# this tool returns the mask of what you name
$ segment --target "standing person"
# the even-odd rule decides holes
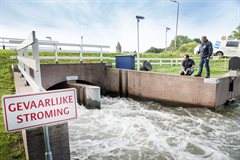
[[[193,59],[189,58],[189,55],[188,54],[184,54],[184,59],[182,63],[182,70],[180,71],[180,75],[190,75],[188,76],[192,75],[192,74],[194,71],[195,63]]]
[[[202,36],[201,39],[201,45],[200,45],[198,53],[200,54],[200,61],[198,73],[198,74],[194,76],[199,77],[201,77],[202,72],[203,68],[203,64],[205,63],[205,67],[206,67],[207,74],[205,78],[210,78],[210,72],[209,61],[210,57],[212,54],[213,50],[212,43],[209,41],[208,40],[206,36]]]

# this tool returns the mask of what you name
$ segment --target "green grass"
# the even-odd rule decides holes
[[[214,77],[218,77],[227,73],[227,69],[229,58],[220,58],[220,60],[210,60],[210,64],[211,76]],[[182,54],[178,52],[163,52],[161,53],[148,53],[140,54],[141,59],[142,58],[181,58]],[[161,65],[163,66],[157,65],[153,65],[153,72],[166,73],[174,74],[178,74],[180,69],[181,69],[181,65],[172,65],[174,66],[168,65]],[[199,62],[200,60],[199,55],[195,55],[191,53],[190,52],[190,57],[193,58],[196,64],[195,71],[194,75],[195,74],[197,73],[199,66],[198,68]],[[113,57],[120,55],[133,55],[137,53],[120,53],[122,54],[116,53],[109,53],[107,54],[103,54],[103,57]],[[81,61],[79,60],[58,60],[59,64],[72,63],[78,63]],[[100,55],[101,54],[95,53],[83,53],[84,58],[85,57],[99,57]],[[81,54],[79,53],[58,53],[59,56],[78,56]],[[45,52],[40,54],[42,56],[54,56],[55,54],[56,53],[49,52]],[[83,63],[98,63],[101,61],[97,60],[83,60]],[[55,60],[41,60],[41,63],[45,64],[50,63],[55,63]],[[102,62],[107,63],[114,63],[114,60],[105,60]],[[206,72],[204,67],[202,75],[205,76]],[[155,61],[150,61],[150,63],[153,62],[157,62]]]
[[[24,150],[20,132],[11,133],[7,133],[5,130],[4,125],[3,115],[0,111],[0,160],[19,159],[17,160],[25,159]],[[11,69],[11,64],[18,62],[15,60],[11,60],[10,57],[16,55],[17,53],[12,51],[4,50],[0,50],[0,96],[14,94],[15,92],[14,84],[13,79],[13,75]],[[210,60],[211,74],[212,77],[217,77],[222,75],[226,73],[228,64],[229,58],[222,58],[216,61],[214,60]],[[153,71],[156,72],[162,73],[179,74],[179,70],[181,69],[181,65],[161,65],[163,66],[157,65],[153,65]],[[181,54],[179,53],[165,52],[160,54],[148,53],[139,55],[143,58],[180,58]],[[199,62],[200,60],[198,55],[189,54],[195,61],[196,65],[195,74],[197,73]],[[129,55],[129,53],[123,53],[121,54],[117,53],[111,53],[107,54],[103,54],[104,57],[114,57],[120,55]],[[59,64],[68,63],[79,63],[79,60],[59,60]],[[79,53],[59,53],[59,56],[79,56]],[[56,53],[49,53],[43,52],[45,53],[40,53],[40,56],[54,56]],[[84,60],[83,63],[99,63],[99,60]],[[92,56],[96,57],[101,55],[99,54],[84,53],[83,56],[88,56],[88,57]],[[55,63],[55,60],[41,60],[41,63]],[[104,63],[114,63],[114,60],[104,60]],[[205,75],[205,68],[202,74]],[[2,111],[2,107],[0,104],[0,108]],[[135,53],[130,54],[134,55]]]
[[[228,64],[229,58],[222,58],[218,60],[210,60],[210,67],[211,77],[218,77],[222,76],[228,72]],[[178,74],[181,68],[181,65],[172,65],[174,66],[168,65],[161,65],[163,66],[157,65],[153,65],[153,71],[156,72],[163,73]],[[195,66],[195,70],[193,74],[197,74],[199,68],[199,64],[200,60],[199,57],[193,57],[194,60],[196,65]],[[202,74],[203,77],[204,75],[205,77],[206,73],[205,65]]]
[[[179,53],[175,52],[163,52],[161,53],[147,53],[141,54],[141,57],[150,58],[180,58],[181,57]]]
[[[0,112],[0,159],[3,160],[12,160],[14,159],[19,160],[23,160],[27,158],[25,158],[24,149],[20,132],[8,133],[5,130],[4,123],[3,114],[4,113]],[[10,60],[10,56],[16,55],[16,52],[12,52],[5,50],[0,50],[0,95],[1,97],[4,95],[14,94],[15,92],[14,84],[13,79],[13,75],[11,69],[11,64],[16,63],[16,60]],[[2,106],[0,105],[0,109],[2,110]],[[2,104],[1,99],[0,102]]]

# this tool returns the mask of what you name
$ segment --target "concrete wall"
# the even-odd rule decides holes
[[[234,82],[233,95],[231,96],[236,97],[240,96],[240,77],[236,77],[238,78],[234,79]]]
[[[230,79],[229,77],[222,77],[224,78],[219,78],[219,83],[217,85],[216,90],[217,88],[216,95],[216,99],[215,106],[219,106],[224,104],[230,97],[229,87]]]
[[[128,91],[130,95],[149,98],[149,99],[167,101],[182,103],[195,105],[206,106],[214,106],[215,101],[216,85],[203,83],[203,78],[198,78],[186,76],[182,76],[165,74],[160,74],[145,72],[129,72],[128,79]]]
[[[240,96],[240,76],[234,80],[234,90],[231,94],[229,91],[229,85],[231,81],[231,78],[227,77],[216,79],[213,78],[207,79],[196,77],[192,77],[157,73],[141,71],[119,69],[107,68],[103,62],[98,64],[51,64],[41,65],[42,86],[46,89],[61,82],[66,81],[66,76],[78,76],[78,80],[89,82],[94,85],[101,87],[102,94],[106,92],[111,95],[126,96],[142,98],[153,100],[187,104],[211,107],[219,106],[225,103],[230,98]]]
[[[49,127],[49,132],[50,142],[53,158],[53,160],[70,160],[70,155],[69,138],[68,128],[68,124],[66,121],[66,123],[55,125]]]
[[[45,89],[47,89],[56,84],[66,81],[66,77],[69,76],[78,76],[78,80],[86,81],[98,86],[102,86],[102,90],[104,85],[105,69],[105,64],[101,63],[98,64],[41,64],[41,70],[42,84]]]
[[[119,93],[119,74],[120,76],[119,72],[120,70],[109,68],[106,69],[106,73],[105,88],[107,93],[112,93],[118,95]]]
[[[130,97],[135,97],[152,100],[167,102],[179,103],[192,105],[203,106],[211,108],[222,105],[230,98],[231,98],[229,90],[230,77],[226,77],[217,79],[215,78],[205,79],[201,77],[185,76],[174,75],[140,71],[140,72],[132,70],[123,70],[108,68],[106,71],[106,79],[107,79],[105,88],[108,93],[120,93],[117,95],[123,96],[127,95]],[[232,95],[233,97],[240,96],[240,78],[234,79],[234,91]]]
[[[240,77],[234,77],[236,78],[230,77],[221,77],[223,78],[219,78],[219,83],[217,84],[216,101],[216,102],[215,106],[219,106],[223,104],[228,100],[232,98],[235,98],[240,96]],[[233,80],[233,87],[232,91],[230,91],[231,89],[230,84]]]

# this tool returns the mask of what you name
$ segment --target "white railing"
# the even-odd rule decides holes
[[[35,92],[43,91],[41,79],[40,68],[40,63],[38,49],[38,40],[37,40],[35,35],[35,31],[32,31],[32,32],[27,39],[23,40],[19,47],[17,48],[18,54],[17,58],[18,60],[18,67],[22,74]],[[28,53],[29,52],[28,47],[31,46],[32,48],[32,57],[29,56]],[[34,70],[33,71],[33,75],[30,74],[30,69]]]
[[[166,65],[172,65],[170,66],[176,65],[180,65],[182,64],[182,60],[184,60],[181,58],[140,58],[140,60],[141,62],[146,61],[150,62],[153,65],[161,65],[159,66]],[[82,60],[97,60],[101,62],[104,62],[104,60],[108,60],[115,61],[115,58],[111,57],[105,57],[99,56],[101,57],[82,57]],[[79,59],[79,57],[73,56],[59,56],[58,59],[67,60],[74,60]],[[55,59],[55,57],[53,56],[40,56],[40,59],[43,60],[51,59]],[[111,64],[115,64],[114,62]]]
[[[39,44],[41,46],[54,46],[51,48],[46,48],[40,47],[40,52],[55,52],[55,60],[57,64],[58,62],[58,60],[61,59],[79,59],[82,64],[83,59],[87,59],[83,57],[83,53],[99,53],[100,55],[100,60],[102,63],[103,59],[103,54],[108,53],[109,53],[109,51],[105,51],[105,49],[109,49],[110,47],[111,46],[103,45],[98,45],[82,44],[66,43],[62,43],[50,41],[40,41]],[[79,56],[58,56],[58,53],[79,53]],[[74,47],[78,49],[72,50],[66,49],[62,49],[62,47]],[[54,58],[50,57],[48,58],[52,59]],[[45,57],[44,59],[46,59]]]
[[[145,60],[149,62],[153,65],[161,65],[159,66],[165,65],[169,65],[173,66],[174,65],[178,65],[182,64],[182,62],[183,58],[140,58],[141,61],[144,61]]]
[[[19,44],[21,44],[24,39],[14,38],[0,37],[0,45],[3,49],[7,49],[16,50]]]
[[[83,60],[96,60],[102,62],[107,61],[105,60],[112,61],[113,66],[114,64],[115,66],[115,57],[107,57],[102,55],[105,54],[109,54],[110,52],[105,50],[110,48],[109,46],[105,45],[93,45],[85,44],[65,43],[60,43],[56,41],[52,41],[40,40],[36,43],[38,43],[38,51],[41,52],[55,52],[55,56],[39,56],[38,59],[43,60],[55,60],[56,64],[60,60],[79,60],[82,64]],[[159,66],[166,65],[172,65],[170,66],[176,65],[180,65],[182,61],[182,58],[140,58],[140,61],[145,61],[145,60],[149,62],[153,65],[161,65]],[[25,53],[23,57],[19,59],[23,60],[28,61],[29,65],[34,69],[38,69],[32,65],[34,65],[34,64],[33,60],[29,60],[24,59],[27,58],[27,53]],[[18,39],[14,40],[15,39],[9,39],[9,43],[14,43],[19,44],[20,40],[23,44],[24,43],[22,39]],[[66,56],[68,55],[63,56],[59,56],[59,53],[73,53],[77,55],[78,56]],[[100,55],[98,56],[83,56],[84,53],[97,53]],[[25,52],[29,51],[34,50],[32,46],[30,45],[25,47]],[[68,47],[72,47],[76,48],[74,50],[68,49],[66,48]],[[14,58],[13,55],[11,58],[15,59]]]
[[[102,63],[103,59],[103,54],[109,53],[110,52],[105,50],[110,48],[110,46],[104,45],[97,45],[85,44],[65,43],[60,43],[56,41],[39,40],[38,43],[39,48],[39,52],[55,52],[55,59],[56,63],[58,63],[58,59],[79,59],[80,62],[82,62],[84,58],[83,57],[83,53],[99,53],[100,55],[100,60]],[[0,37],[2,40],[0,43],[2,42],[5,47],[7,47],[12,50],[18,49],[17,45],[21,44],[22,43],[27,40],[14,38],[10,38]],[[58,54],[59,53],[77,53],[80,55],[71,58],[67,58],[68,56],[63,57],[59,57]],[[31,46],[26,47],[29,51],[33,50]],[[66,49],[69,47],[75,48],[74,50],[70,49]],[[47,57],[51,59],[54,59],[51,57]],[[48,59],[47,58],[43,58],[46,59]]]
[[[170,66],[177,65],[181,65],[183,59],[181,58],[140,58],[140,60],[141,62],[146,61],[150,62],[153,65],[161,65],[159,66],[166,65],[172,65]],[[42,60],[55,60],[57,62],[59,59],[64,60],[79,60],[79,57],[75,56],[59,56],[58,55],[57,60],[55,56],[40,56],[39,59]],[[103,62],[105,61],[103,60],[109,60],[114,62],[111,64],[115,65],[115,58],[113,57],[90,57],[86,56],[81,58],[83,59],[81,60],[97,60]],[[16,59],[16,56],[11,56],[11,59]]]

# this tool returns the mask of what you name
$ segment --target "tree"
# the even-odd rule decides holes
[[[194,48],[199,44],[194,41],[192,42],[191,42],[181,45],[177,51],[181,53],[185,53],[192,54],[194,53]]]
[[[201,42],[200,38],[195,38],[192,40],[199,44],[200,42],[201,44]]]
[[[147,53],[160,53],[164,51],[164,49],[160,48],[151,47],[151,48],[144,52]]]
[[[189,37],[188,39],[188,36],[178,35],[177,38],[176,45],[176,49],[177,49],[182,45],[188,43],[192,41]],[[173,48],[174,48],[175,44],[175,40],[172,40],[169,47],[171,49],[167,49],[170,50]]]
[[[228,39],[236,39],[240,40],[240,25],[236,28],[236,30],[231,32],[233,33],[229,36],[228,35]]]

